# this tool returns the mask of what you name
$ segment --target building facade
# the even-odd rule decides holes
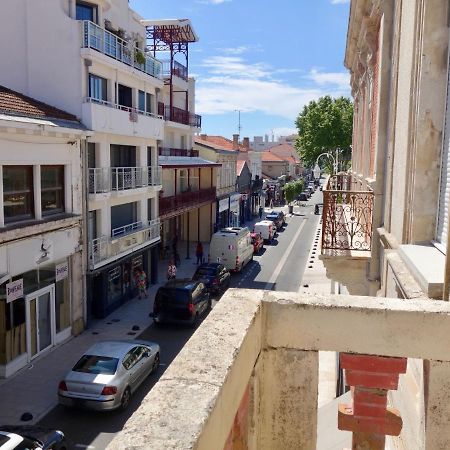
[[[82,181],[82,156],[85,152],[86,130],[74,116],[6,88],[0,86],[0,309],[0,378],[8,377],[54,346],[81,332],[85,325],[84,256],[84,239],[82,225],[83,201],[85,191]]]

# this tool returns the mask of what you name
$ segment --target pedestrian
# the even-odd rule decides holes
[[[169,263],[167,271],[167,278],[168,280],[175,279],[177,270],[176,266],[173,261],[174,260],[170,260]]]
[[[196,249],[197,265],[202,263],[203,261],[203,247],[201,242],[199,241],[198,241]]]
[[[262,219],[263,211],[263,207],[261,206],[259,206],[259,217],[260,221]]]
[[[147,276],[145,272],[142,268],[138,268],[136,272],[135,279],[136,284],[138,288],[139,297],[137,298],[141,299],[147,297]]]

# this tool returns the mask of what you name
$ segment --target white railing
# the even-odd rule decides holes
[[[135,114],[135,113],[149,117],[157,118],[163,120],[164,118],[163,116],[145,111],[135,108],[122,105],[116,103],[98,99],[91,97],[86,97],[82,100],[86,103],[91,103],[98,104],[112,108],[128,112],[128,113]]]
[[[112,237],[106,236],[102,236],[91,241],[89,247],[91,268],[104,261],[111,259],[126,251],[138,246],[144,246],[146,242],[156,241],[160,236],[160,222],[158,218],[144,223],[140,221],[121,227],[112,230]]]
[[[104,193],[112,191],[120,191],[150,186],[156,186],[161,185],[162,170],[160,166],[150,166],[146,167],[125,167],[103,168],[89,168],[89,193],[95,194]]]
[[[110,57],[122,62],[158,79],[162,79],[162,63],[148,53],[144,54],[141,50],[135,48],[134,42],[122,39],[110,32],[89,21],[82,21],[83,31],[83,47],[88,48],[92,48]],[[140,52],[142,62],[138,62]]]

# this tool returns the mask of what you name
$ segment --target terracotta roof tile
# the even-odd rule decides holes
[[[228,150],[232,150],[237,151],[233,145],[233,141],[229,139],[222,136],[214,135],[203,135],[195,137],[195,142],[200,144],[202,143],[209,144],[218,148]],[[240,144],[239,147],[239,152],[245,152],[249,151]]]
[[[29,97],[0,85],[0,113],[37,118],[60,119],[60,120],[77,121],[76,117],[59,109]]]
[[[261,158],[263,162],[281,162],[285,160],[272,153],[268,151],[263,151],[265,152],[261,152]]]
[[[292,145],[288,144],[279,144],[277,145],[269,148],[267,151],[285,160],[294,161],[298,163],[300,162],[300,159],[295,149]]]
[[[241,173],[246,163],[246,161],[244,160],[238,160],[236,165],[237,175],[239,176]]]

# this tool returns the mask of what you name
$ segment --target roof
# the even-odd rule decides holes
[[[300,163],[300,159],[294,147],[290,144],[282,143],[284,144],[279,144],[269,148],[267,151],[273,154],[286,161],[297,163]]]
[[[284,159],[283,159],[272,153],[268,151],[263,151],[265,152],[261,152],[260,151],[261,155],[262,162],[285,162]]]
[[[222,164],[212,162],[199,157],[188,157],[166,156],[160,156],[158,162],[163,168],[182,167],[218,167]]]
[[[244,152],[251,151],[251,148],[246,148],[241,144],[239,144],[238,149],[235,148],[232,140],[229,139],[222,136],[216,135],[203,135],[195,137],[195,142],[201,144],[210,146],[214,148],[222,149],[227,150]]]
[[[240,175],[246,163],[246,161],[244,160],[238,160],[236,164],[236,171],[238,176]]]
[[[208,140],[201,139],[200,137],[196,136],[194,136],[194,142],[198,145],[199,145],[213,149],[221,152],[225,152],[230,154],[232,153],[236,153],[236,150],[233,150],[220,145],[215,143]]]
[[[158,34],[158,38],[167,43],[170,42],[197,42],[199,39],[195,32],[189,19],[162,19],[160,20],[141,20],[141,25],[148,27],[153,27]],[[173,31],[176,31],[174,40]]]
[[[48,119],[57,119],[79,123],[76,117],[62,110],[12,90],[0,85],[0,113],[17,116],[26,117]]]

